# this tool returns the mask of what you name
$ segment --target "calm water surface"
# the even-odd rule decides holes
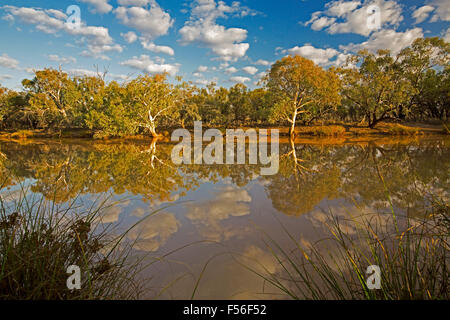
[[[53,199],[57,188],[56,202],[63,203],[78,197],[78,201],[86,206],[109,194],[120,203],[102,212],[102,223],[124,230],[158,208],[167,208],[145,220],[127,235],[127,241],[136,241],[136,255],[147,253],[149,257],[164,257],[161,261],[153,265],[142,276],[148,278],[149,297],[157,294],[161,298],[190,298],[197,279],[205,269],[194,297],[200,299],[251,299],[284,298],[276,288],[269,286],[246,267],[259,271],[278,272],[280,268],[263,242],[264,232],[282,245],[292,246],[281,226],[284,225],[302,244],[310,244],[322,237],[323,223],[330,214],[345,217],[363,212],[375,212],[382,216],[390,213],[387,190],[395,209],[412,216],[424,214],[427,204],[423,195],[434,194],[449,200],[450,141],[446,138],[395,139],[362,139],[358,141],[334,140],[297,140],[294,145],[284,140],[280,145],[280,168],[278,174],[271,176],[259,176],[261,165],[173,165],[169,156],[174,145],[160,141],[155,143],[147,142],[51,141],[0,142],[0,175],[5,186],[1,192],[1,197],[13,199],[17,196],[19,182],[30,187],[32,192]]]

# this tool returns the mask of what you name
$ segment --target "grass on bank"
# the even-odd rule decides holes
[[[332,136],[336,137],[345,135],[346,131],[346,130],[343,126],[335,125],[325,125],[323,126],[301,126],[296,129],[296,134],[301,135],[327,136]]]
[[[405,136],[412,135],[416,135],[421,133],[421,131],[419,128],[411,127],[399,124],[388,124],[390,125],[385,125],[380,128],[381,131],[387,133],[385,134],[394,135],[407,135]]]
[[[450,221],[450,209],[447,203],[440,200],[433,200],[432,209],[421,218],[410,218],[400,219],[393,210],[388,221],[381,222],[379,215],[351,217],[347,219],[340,219],[331,215],[325,225],[330,236],[309,246],[282,226],[294,249],[290,251],[265,233],[265,241],[267,248],[277,262],[281,271],[271,272],[262,265],[257,269],[246,267],[280,290],[288,297],[293,299],[322,300],[328,299],[339,300],[412,300],[416,299],[431,300],[448,300],[450,296],[449,269],[450,257],[449,253]],[[370,290],[365,280],[370,276],[365,272],[370,265],[378,265],[381,270],[381,289]],[[349,228],[355,228],[355,233],[349,232]]]

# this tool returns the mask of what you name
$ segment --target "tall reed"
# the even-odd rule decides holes
[[[103,211],[109,209],[112,204],[107,204],[109,197],[99,200],[87,209],[77,203],[77,198],[63,205],[58,205],[40,195],[31,194],[24,186],[18,191],[19,195],[13,202],[0,197],[0,299],[129,299],[138,298],[143,290],[135,277],[141,270],[140,258],[130,256],[133,244],[125,244],[122,237],[112,236],[107,227],[103,229],[99,219]],[[78,265],[81,270],[81,290],[69,290],[66,283],[69,276],[66,269],[71,265]]]
[[[377,214],[350,216],[346,219],[339,218],[330,212],[324,226],[329,236],[311,245],[307,244],[289,231],[285,226],[281,225],[292,246],[292,250],[283,245],[264,232],[264,242],[278,264],[277,272],[271,272],[262,265],[257,268],[246,267],[280,290],[288,297],[293,299],[332,300],[352,300],[357,299],[380,300],[429,299],[450,299],[449,274],[450,253],[449,238],[450,223],[449,206],[444,200],[432,199],[431,209],[420,218],[401,217],[393,210],[386,218]],[[379,265],[381,272],[381,289],[371,289],[367,282],[369,275],[365,273],[370,265]],[[349,228],[353,228],[353,232],[349,232]]]

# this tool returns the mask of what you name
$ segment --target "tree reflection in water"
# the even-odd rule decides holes
[[[426,194],[438,195],[448,200],[450,151],[448,139],[421,139],[365,140],[350,142],[343,139],[302,139],[281,141],[279,174],[271,176],[259,176],[261,165],[173,165],[170,156],[174,145],[161,140],[129,142],[123,141],[8,141],[0,142],[0,177],[3,187],[11,187],[21,182],[29,184],[32,191],[60,203],[79,197],[83,199],[109,192],[117,196],[132,195],[139,200],[123,203],[105,213],[102,222],[111,224],[127,222],[132,224],[157,208],[179,200],[194,200],[171,208],[147,220],[127,235],[130,241],[138,240],[136,249],[146,252],[168,252],[192,242],[206,240],[222,244],[218,247],[196,248],[176,257],[190,268],[201,270],[204,263],[225,246],[253,261],[264,262],[265,268],[276,272],[278,265],[260,242],[254,223],[276,234],[271,214],[275,214],[302,236],[303,241],[310,241],[303,236],[309,233],[313,225],[307,221],[322,221],[319,208],[330,204],[334,211],[344,216],[355,209],[346,205],[355,203],[362,208],[385,210],[388,206],[387,193],[395,207],[403,209],[410,215],[422,214],[427,203]],[[208,288],[199,291],[199,298],[260,298],[247,292],[260,290],[262,280],[247,274],[244,278],[242,268],[236,265],[235,260],[222,256],[212,268],[213,277],[201,283]],[[158,271],[161,282],[169,283],[185,271],[171,265],[166,272]],[[188,298],[193,284],[180,282],[175,290],[180,298]]]
[[[53,199],[54,189],[58,190],[56,201],[65,202],[80,194],[93,194],[111,191],[116,194],[128,193],[141,196],[146,201],[170,202],[172,193],[178,192],[181,197],[188,191],[196,188],[206,181],[215,183],[228,178],[236,185],[242,187],[256,180],[263,181],[267,195],[276,209],[288,215],[300,215],[310,211],[324,199],[346,198],[361,201],[370,206],[384,205],[387,190],[396,205],[414,211],[422,206],[424,192],[445,192],[449,189],[448,172],[450,157],[447,140],[398,140],[335,144],[333,140],[316,140],[311,143],[289,141],[280,145],[280,171],[274,176],[259,176],[260,165],[174,165],[170,158],[173,145],[156,139],[150,142],[89,142],[83,141],[62,143],[51,141],[26,143],[4,142],[0,144],[1,160],[1,177],[4,185],[14,185],[18,180],[32,179],[32,191]],[[379,178],[381,173],[385,184]]]

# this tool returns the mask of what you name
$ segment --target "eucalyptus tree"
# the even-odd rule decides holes
[[[415,93],[414,89],[410,82],[402,73],[399,64],[388,50],[379,50],[376,55],[366,50],[363,50],[349,60],[350,65],[360,67],[343,67],[338,70],[343,80],[343,86],[342,93],[344,97],[344,103],[355,108],[367,119],[369,128],[373,128],[381,121],[389,119],[397,119],[400,115],[408,112],[408,101],[410,96]]]
[[[401,51],[398,57],[402,74],[410,81],[415,91],[410,97],[409,104],[414,117],[424,115],[428,117],[441,118],[448,115],[450,102],[448,94],[450,87],[449,68],[450,70],[450,44],[437,37],[431,38],[419,38],[415,40],[411,46],[406,48]]]
[[[156,129],[161,118],[165,116],[169,117],[176,115],[176,106],[179,101],[179,97],[173,85],[166,81],[166,74],[158,74],[153,76],[149,75],[141,75],[129,82],[126,86],[126,98],[125,102],[130,110],[132,110],[132,115],[136,126],[147,129],[153,137],[161,136]]]
[[[340,84],[339,78],[332,70],[327,71],[317,65],[312,61],[300,56],[297,55],[285,57],[275,63],[264,80],[268,90],[275,94],[278,100],[274,108],[273,113],[274,119],[287,121],[291,124],[290,131],[291,137],[295,132],[295,127],[298,116],[305,114],[311,114],[318,108],[325,106],[332,106],[337,107],[340,103],[341,98],[339,94]]]
[[[38,71],[34,71],[35,76],[32,80],[27,79],[23,80],[22,84],[27,93],[29,98],[28,102],[31,110],[37,117],[39,122],[39,126],[43,127],[52,126],[61,127],[63,123],[66,125],[70,124],[71,120],[69,115],[73,105],[73,96],[75,92],[75,85],[68,75],[60,69],[58,70],[46,68]]]
[[[202,119],[201,118],[199,108],[200,108],[197,97],[201,93],[201,89],[200,89],[191,82],[182,81],[181,77],[178,77],[179,83],[175,87],[177,94],[176,111],[175,118],[179,120],[179,125],[184,129],[186,125],[192,128],[194,125],[194,121],[198,121]],[[173,119],[168,119],[168,123],[170,120],[169,127],[174,125]]]
[[[8,110],[9,90],[0,86],[0,122],[3,126],[5,118],[7,115],[9,110]]]
[[[230,118],[229,97],[227,89],[222,87],[218,88],[216,83],[211,82],[204,88],[200,89],[198,93],[194,99],[198,105],[198,110],[201,120],[211,125],[214,125],[227,123]]]
[[[417,94],[414,98],[413,107],[414,115],[427,118],[434,118],[444,120],[449,119],[450,115],[450,66],[447,66],[445,69],[440,71],[432,69],[427,71],[421,82],[420,89],[420,94]]]
[[[244,84],[238,83],[229,89],[229,96],[230,108],[233,115],[233,120],[237,123],[243,124],[250,116],[250,102],[248,88]]]
[[[270,92],[263,88],[258,88],[249,92],[248,94],[250,102],[250,110],[249,114],[251,121],[255,124],[259,122],[262,123],[267,123],[269,119],[273,104],[274,98]]]
[[[73,78],[76,88],[76,95],[74,101],[73,119],[72,126],[79,126],[83,127],[86,126],[92,129],[98,127],[99,124],[94,124],[95,117],[98,113],[102,113],[105,107],[105,88],[106,84],[104,80],[101,76],[89,76],[81,76]]]

